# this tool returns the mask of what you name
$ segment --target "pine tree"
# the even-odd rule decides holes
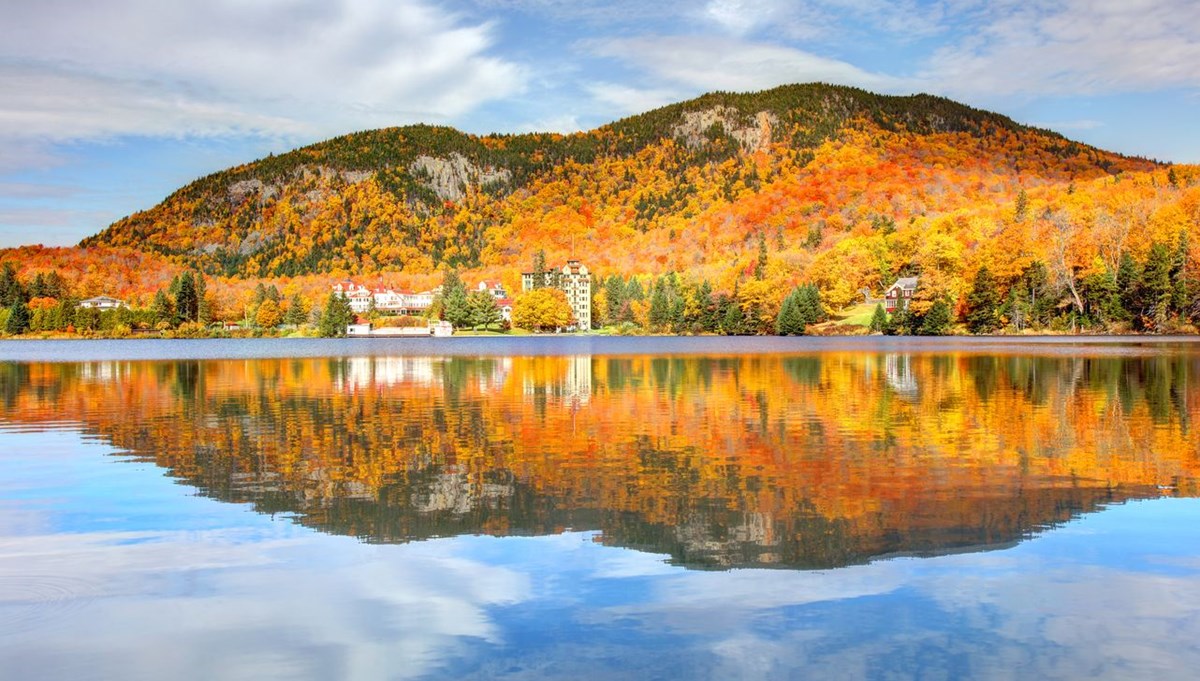
[[[441,295],[443,305],[442,318],[456,327],[465,327],[470,325],[471,319],[471,311],[468,301],[466,287],[455,270],[446,270],[444,274]]]
[[[174,306],[167,294],[159,289],[154,296],[151,307],[151,316],[155,325],[164,323],[173,324],[175,319],[175,311]]]
[[[30,310],[25,301],[21,299],[17,299],[8,309],[8,316],[5,322],[5,332],[12,335],[16,335],[24,333],[30,329],[32,320]]]
[[[936,336],[945,335],[949,332],[951,320],[951,312],[948,303],[942,299],[938,299],[925,315],[920,325],[919,334],[926,336]]]
[[[1186,232],[1181,232],[1172,263],[1171,276],[1173,289],[1172,294],[1172,312],[1179,314],[1184,314],[1192,300],[1197,294],[1196,283],[1193,279],[1194,275],[1190,266],[1189,247],[1189,240]]]
[[[13,306],[16,302],[28,299],[25,290],[18,278],[15,266],[11,261],[3,263],[3,268],[0,268],[0,306],[7,307]]]
[[[354,319],[353,312],[349,305],[349,301],[343,296],[335,292],[331,292],[328,297],[318,325],[318,334],[323,337],[344,337],[347,332],[347,327]]]
[[[1123,319],[1127,320],[1139,317],[1142,312],[1140,283],[1141,273],[1129,252],[1123,252],[1120,258],[1115,282]]]
[[[305,304],[299,293],[292,296],[283,322],[288,325],[297,326],[303,325],[306,321],[308,316],[305,308]]]
[[[606,302],[605,317],[607,323],[614,324],[620,321],[621,314],[625,301],[625,295],[626,287],[624,282],[621,278],[614,274],[609,276],[604,285]]]
[[[501,314],[494,297],[490,292],[476,290],[467,295],[467,304],[469,311],[469,323],[472,328],[485,327],[501,322]]]
[[[180,276],[174,297],[175,301],[174,307],[176,323],[191,322],[198,320],[199,302],[196,292],[195,281],[192,274],[189,270]]]
[[[545,253],[543,249],[539,249],[533,256],[532,280],[532,289],[535,290],[547,286]]]
[[[762,231],[759,231],[758,238],[758,254],[754,273],[755,279],[762,280],[765,278],[768,259],[767,245],[765,236]]]
[[[719,331],[725,335],[742,335],[745,331],[745,321],[743,313],[735,298],[727,295],[722,295],[717,303],[720,317]]]
[[[1169,319],[1174,289],[1171,279],[1172,255],[1169,249],[1163,244],[1155,243],[1152,247],[1143,271],[1141,287],[1144,293],[1144,302],[1147,306],[1148,316],[1146,327],[1158,331],[1164,330]]]
[[[720,319],[716,303],[713,299],[712,287],[705,279],[695,291],[695,302],[700,312],[697,321],[700,330],[704,332],[715,333],[720,329]]]
[[[968,309],[965,320],[970,332],[976,334],[985,334],[994,331],[998,326],[997,308],[999,304],[999,294],[996,287],[996,283],[988,268],[985,266],[980,268],[975,277],[972,289],[967,298],[967,305]]]
[[[792,290],[784,300],[776,320],[776,331],[778,335],[801,335],[805,334],[806,321],[802,315],[801,308],[801,290],[798,286]]]
[[[882,304],[877,304],[874,310],[869,326],[870,331],[876,333],[880,333],[884,332],[887,326],[888,322],[887,314]]]
[[[669,316],[670,310],[665,281],[661,278],[653,287],[648,315],[648,321],[651,329],[656,331],[660,330],[669,323]]]
[[[213,317],[212,307],[207,295],[207,286],[205,278],[201,272],[195,272],[194,277],[195,290],[197,301],[197,312],[196,321],[206,325],[211,322]]]
[[[1020,223],[1026,220],[1028,213],[1028,196],[1025,189],[1021,188],[1017,197],[1014,208],[1014,221]]]
[[[827,317],[820,299],[819,290],[815,284],[807,284],[797,288],[794,292],[797,297],[796,301],[801,320],[806,325],[815,324],[825,321]]]

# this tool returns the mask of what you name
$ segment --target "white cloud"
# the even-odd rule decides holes
[[[487,610],[528,600],[533,589],[526,575],[455,556],[448,541],[385,547],[361,545],[352,539],[318,536],[296,539],[274,537],[246,530],[61,534],[0,538],[0,598],[13,634],[0,644],[7,669],[36,669],[45,678],[74,677],[85,659],[88,675],[98,678],[324,678],[395,679],[425,676],[473,639],[500,645],[504,635]]]
[[[53,0],[10,5],[0,29],[0,86],[6,94],[0,105],[0,135],[11,138],[80,139],[119,134],[219,134],[235,131],[320,134],[459,115],[485,101],[519,91],[526,76],[518,65],[490,55],[492,25],[469,25],[421,0],[288,0],[251,4],[230,1],[171,3],[144,0],[86,3]]]
[[[688,87],[694,91],[727,90],[739,91],[764,89],[784,84],[817,81],[857,86],[878,90],[894,90],[905,85],[900,79],[863,70],[847,62],[823,57],[802,50],[776,45],[713,37],[678,37],[644,37],[591,42],[587,46],[598,55],[628,62],[643,69],[664,82]]]
[[[955,43],[938,49],[929,58],[921,78],[953,94],[1012,95],[1090,95],[1200,87],[1200,4],[1188,0],[1103,0],[1065,0],[1050,6],[1026,3],[991,3],[974,21],[972,32]]]
[[[641,113],[670,104],[683,98],[685,94],[669,89],[644,89],[606,82],[596,82],[586,86],[586,89],[593,99],[615,111],[620,115]]]

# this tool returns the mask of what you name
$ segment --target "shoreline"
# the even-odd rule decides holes
[[[463,336],[444,338],[343,338],[157,339],[38,339],[0,340],[0,362],[175,361],[233,359],[302,359],[372,357],[632,356],[681,356],[806,355],[848,352],[879,354],[959,354],[997,356],[1027,355],[1091,357],[1159,355],[1170,350],[1200,351],[1200,336],[1100,335],[1074,336],[764,336],[615,336],[592,334],[549,334],[514,336]]]

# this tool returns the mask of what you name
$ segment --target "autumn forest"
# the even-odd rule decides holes
[[[936,96],[890,97],[846,87],[808,84],[748,94],[714,93],[576,134],[476,135],[421,125],[350,134],[200,178],[152,207],[118,221],[73,248],[24,247],[0,252],[23,287],[53,275],[71,298],[112,294],[146,310],[186,272],[207,283],[208,319],[249,319],[272,289],[281,319],[294,304],[306,313],[324,301],[331,283],[347,279],[401,289],[432,289],[451,271],[466,281],[502,281],[509,291],[520,292],[520,274],[539,253],[552,265],[577,256],[593,273],[594,327],[620,324],[660,332],[777,333],[811,294],[817,308],[799,328],[828,319],[833,333],[846,311],[882,294],[898,277],[919,277],[910,312],[870,324],[872,330],[898,333],[1073,331],[1194,332],[1200,319],[1200,168],[1117,155]],[[38,304],[47,310],[62,301],[52,295]]]

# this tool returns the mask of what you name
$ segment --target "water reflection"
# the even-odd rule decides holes
[[[679,356],[402,357],[0,364],[1,423],[26,428],[79,427],[219,500],[252,504],[258,512],[290,515],[303,525],[372,542],[402,542],[462,534],[539,535],[597,529],[596,542],[664,554],[688,567],[768,566],[822,568],[861,563],[879,555],[951,553],[1004,546],[1111,502],[1168,495],[1196,496],[1200,451],[1191,423],[1200,405],[1192,375],[1200,366],[1200,356],[1184,353],[1093,357],[829,352],[811,355]]]

